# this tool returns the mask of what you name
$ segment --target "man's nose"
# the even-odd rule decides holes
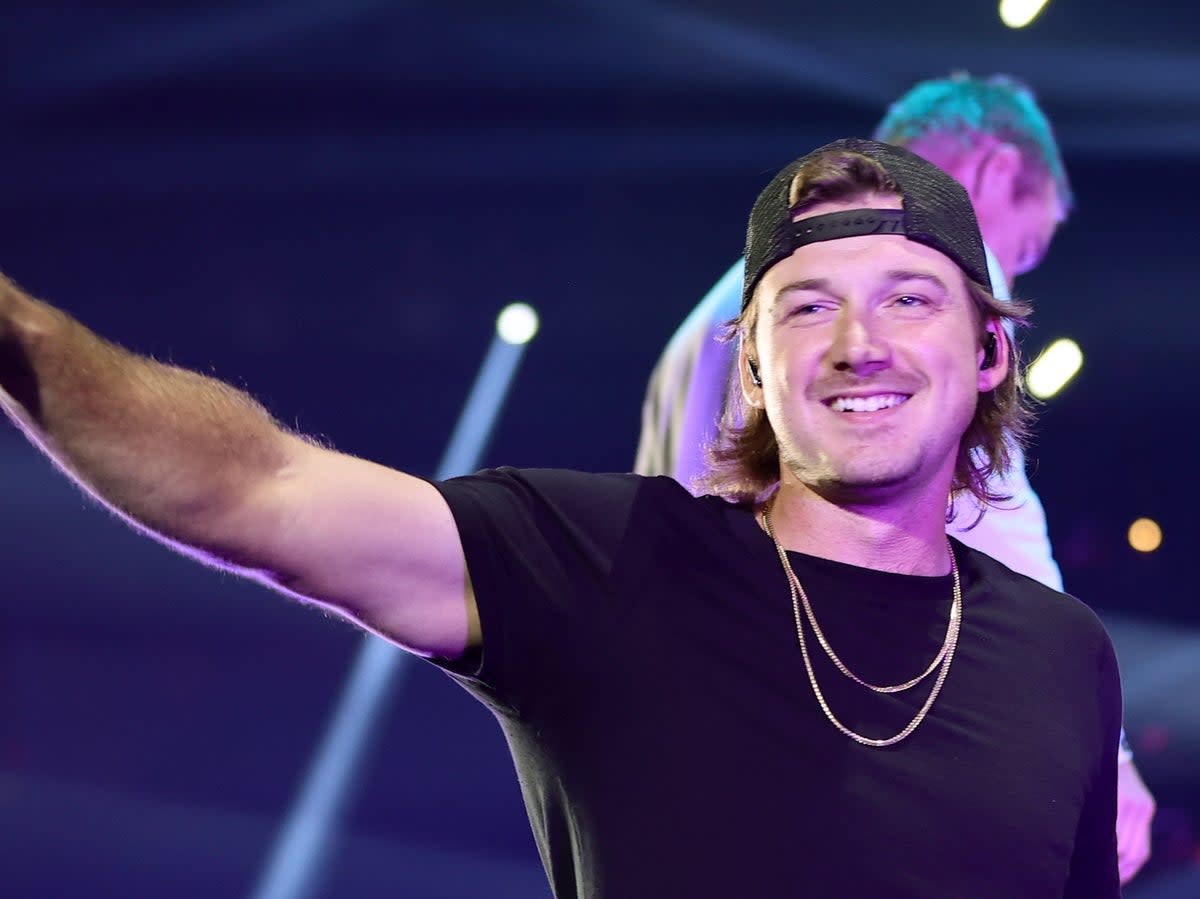
[[[880,327],[863,316],[848,315],[839,322],[830,351],[832,366],[839,371],[848,371],[860,376],[867,376],[890,365],[890,349]]]

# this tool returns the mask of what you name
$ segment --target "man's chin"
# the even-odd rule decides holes
[[[816,477],[797,472],[800,479],[811,490],[832,502],[840,504],[872,504],[889,501],[911,489],[916,482],[915,471],[909,468],[901,468],[893,465],[884,465],[849,467],[843,470],[825,472]]]

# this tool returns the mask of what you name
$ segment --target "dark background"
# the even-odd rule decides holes
[[[504,304],[530,301],[542,317],[484,462],[624,471],[632,462],[645,377],[674,326],[740,252],[745,212],[766,178],[789,159],[837,136],[868,135],[888,102],[917,80],[958,69],[1016,74],[1033,84],[1058,130],[1079,203],[1044,265],[1017,285],[1038,306],[1027,354],[1062,335],[1077,339],[1087,356],[1083,373],[1046,407],[1030,462],[1069,590],[1092,604],[1108,622],[1124,667],[1128,727],[1143,774],[1160,801],[1154,859],[1128,897],[1199,896],[1200,612],[1190,577],[1197,539],[1195,222],[1200,206],[1200,19],[1175,3],[1056,0],[1029,30],[1005,29],[992,2],[953,0],[887,6],[763,0],[684,2],[439,3],[296,0],[290,2],[54,3],[0,6],[0,268],[120,343],[245,385],[283,420],[352,452],[420,474],[432,474]],[[5,896],[246,896],[250,891],[361,640],[348,626],[170,554],[94,507],[4,425],[0,434],[0,859]],[[322,896],[546,896],[506,749],[491,717],[437,671],[413,662],[393,693]],[[1124,541],[1129,522],[1145,514],[1164,526],[1162,550],[1139,556]]]

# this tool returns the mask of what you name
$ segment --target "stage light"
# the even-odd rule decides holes
[[[356,782],[363,776],[364,757],[386,709],[386,698],[415,662],[396,646],[375,635],[365,635],[331,719],[261,871],[252,899],[304,899],[321,894],[321,886],[331,867],[332,848],[343,824],[345,809]],[[514,303],[505,308],[496,319],[497,335],[493,337],[434,477],[436,481],[470,473],[477,468],[529,340],[537,333],[537,314],[528,304]]]
[[[525,303],[513,303],[503,309],[497,318],[496,325],[497,332],[501,339],[510,344],[515,345],[525,344],[536,335],[539,325],[539,320],[536,311],[529,305]]]
[[[1148,518],[1139,518],[1130,525],[1128,532],[1128,540],[1132,548],[1140,552],[1147,553],[1155,551],[1162,545],[1162,530],[1156,522]]]
[[[1081,349],[1073,340],[1063,338],[1052,342],[1028,367],[1026,373],[1026,381],[1030,394],[1039,399],[1046,399],[1056,394],[1075,376],[1082,366],[1083,356]]]
[[[1049,0],[1000,0],[999,7],[999,14],[1002,21],[1010,28],[1021,28],[1031,23],[1039,14],[1046,5]]]

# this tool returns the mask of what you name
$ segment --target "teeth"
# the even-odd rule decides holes
[[[896,406],[906,401],[908,397],[901,394],[881,394],[867,397],[838,397],[831,401],[830,406],[834,411],[843,412],[872,412]]]

